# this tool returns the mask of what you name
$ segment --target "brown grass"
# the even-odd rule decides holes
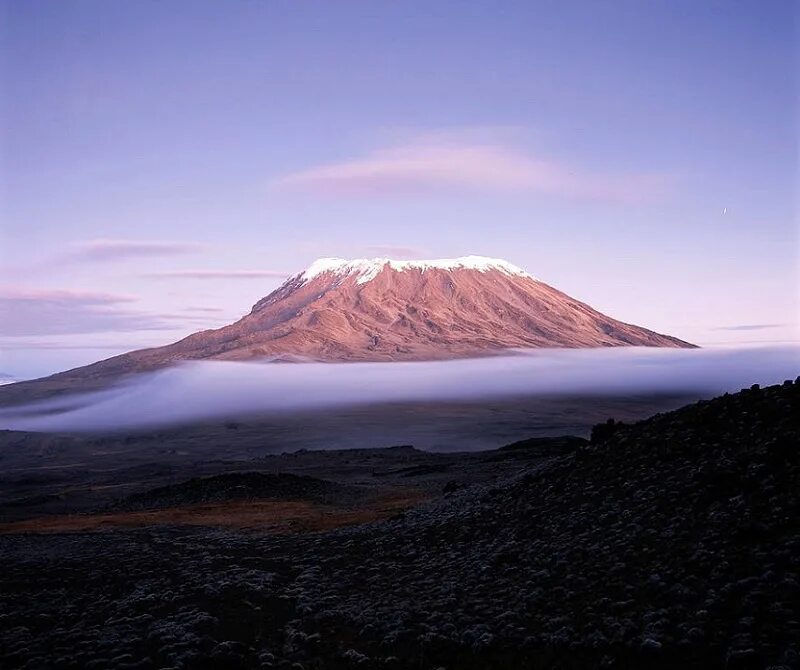
[[[405,492],[382,496],[365,507],[348,509],[319,505],[304,501],[236,501],[217,504],[204,504],[145,511],[76,515],[49,516],[11,522],[0,523],[0,534],[31,533],[35,534],[96,531],[163,525],[225,527],[282,533],[318,531],[379,520],[419,504],[427,498],[421,492]]]

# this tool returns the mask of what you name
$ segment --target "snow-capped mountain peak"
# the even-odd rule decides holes
[[[307,269],[291,278],[305,282],[327,273],[342,276],[357,275],[357,284],[363,284],[372,280],[387,266],[393,270],[399,271],[418,270],[422,272],[433,269],[448,270],[475,270],[481,272],[498,271],[511,276],[531,277],[527,272],[505,260],[474,255],[450,259],[416,260],[395,260],[387,258],[359,259],[349,260],[335,257],[317,259]]]
[[[527,348],[556,347],[579,348],[621,346],[692,347],[679,339],[616,320],[538,280],[506,261],[476,255],[451,259],[427,260],[356,259],[322,258],[254,304],[250,313],[223,328],[200,331],[168,346],[135,351],[65,373],[71,379],[91,379],[165,367],[183,360],[233,360],[416,361],[491,355]]]

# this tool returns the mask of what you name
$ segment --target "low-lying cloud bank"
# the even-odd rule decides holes
[[[757,384],[767,385],[800,375],[800,346],[767,348],[699,350],[628,348],[581,350],[540,350],[507,356],[440,362],[323,364],[194,362],[137,377],[107,391],[0,410],[0,428],[39,431],[100,431],[143,428],[268,412],[283,412],[376,403],[422,401],[427,402],[476,400],[506,396],[609,395],[649,395],[663,393],[690,393],[700,398]]]

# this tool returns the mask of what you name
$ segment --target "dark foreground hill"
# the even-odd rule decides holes
[[[360,497],[360,489],[308,476],[300,476],[284,473],[233,472],[207,477],[198,477],[179,484],[168,485],[129,496],[111,507],[117,510],[143,510],[226,502],[236,500],[311,500],[323,503],[338,504]]]
[[[319,533],[264,536],[216,530],[153,529],[130,532],[52,536],[6,536],[0,539],[1,654],[3,667],[94,668],[634,668],[798,668],[800,635],[800,381],[777,387],[750,390],[701,403],[630,426],[609,425],[595,432],[595,442],[544,462],[520,463],[520,473],[491,484],[472,485],[388,521]]]

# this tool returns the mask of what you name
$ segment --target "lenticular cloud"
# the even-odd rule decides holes
[[[626,348],[582,350],[538,350],[504,356],[441,362],[377,363],[244,363],[211,361],[187,363],[161,371],[137,375],[108,390],[0,410],[0,428],[40,431],[86,431],[141,428],[260,413],[282,413],[302,410],[394,402],[445,402],[516,396],[615,395],[683,393],[704,397],[758,383],[766,386],[800,374],[800,347],[775,348],[698,350],[684,349]]]

